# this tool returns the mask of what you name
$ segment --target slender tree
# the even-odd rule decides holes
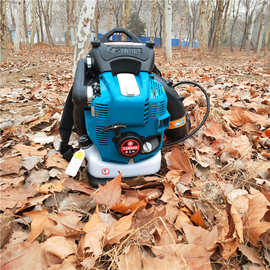
[[[200,35],[199,43],[199,47],[200,53],[201,55],[205,53],[207,49],[208,45],[208,24],[207,19],[206,8],[207,0],[201,0],[200,13],[200,22],[199,37]]]
[[[234,30],[236,23],[237,20],[239,16],[237,15],[239,15],[240,5],[242,1],[243,0],[238,0],[238,2],[235,0],[233,0],[232,7],[232,24],[230,34],[230,47],[232,52],[233,50],[233,36]]]
[[[157,5],[157,0],[152,0],[152,10],[151,15],[150,30],[150,37],[151,41],[154,41],[155,35],[155,21],[156,17]]]
[[[71,1],[70,0],[66,0],[66,22],[67,26],[65,36],[65,42],[67,47],[71,47],[72,43],[71,45],[71,17],[72,9],[70,3],[71,5]]]
[[[74,50],[73,72],[74,76],[78,60],[82,57],[86,56],[90,48],[91,36],[92,22],[94,18],[94,14],[96,2],[96,0],[84,0],[80,13],[77,32],[76,37],[76,44]]]
[[[231,2],[230,0],[226,0],[225,5],[224,17],[222,31],[222,39],[221,44],[224,45],[226,37],[226,33],[228,21],[228,15],[230,18],[230,12],[231,8],[229,7],[231,7],[230,2]]]
[[[265,16],[264,12],[265,14],[266,1],[264,1],[262,7],[260,17],[260,24],[258,36],[257,47],[257,53],[259,53],[261,51],[262,47],[262,43],[264,34],[266,29],[265,28]]]
[[[172,0],[164,0],[164,30],[165,28],[164,35],[165,33],[164,39],[164,43],[165,57],[168,62],[171,62],[172,60],[172,51],[171,40],[172,22]]]
[[[24,0],[22,0],[23,8],[23,26],[24,30],[25,40],[27,47],[29,47],[28,30],[27,18],[26,13],[26,1]]]
[[[54,45],[54,44],[50,29],[51,19],[52,18],[51,13],[53,1],[49,1],[47,0],[44,8],[42,3],[41,1],[41,6],[44,20],[45,28],[48,41],[50,45]]]
[[[216,24],[215,35],[215,54],[217,55],[219,53],[220,43],[221,28],[222,20],[222,16],[224,8],[222,0],[217,0],[217,9],[218,7],[217,14]]]
[[[270,27],[270,3],[268,3],[268,15],[267,24],[265,37],[264,48],[264,53],[266,53],[266,52],[269,47],[269,43],[270,43],[269,39]]]
[[[7,34],[6,15],[6,0],[2,0],[0,3],[0,62],[3,62],[7,60],[8,38]]]
[[[14,42],[14,47],[15,51],[19,51],[20,49],[21,44],[25,44],[25,38],[24,27],[23,20],[24,22],[23,10],[24,6],[22,1],[18,1],[17,4],[17,11],[16,22],[16,26]]]
[[[37,2],[36,0],[32,0],[32,8],[31,12],[32,22],[32,29],[31,33],[30,42],[31,47],[32,47],[34,43],[34,39],[35,35],[37,32],[37,20],[36,16],[37,12]]]
[[[44,37],[43,26],[43,22],[42,17],[43,19],[42,12],[42,8],[41,4],[42,6],[41,0],[37,0],[38,8],[39,25],[40,37],[40,42],[44,42]]]
[[[94,17],[95,15],[95,39],[98,39],[99,27],[100,15],[100,11],[99,0],[96,0],[95,12]]]

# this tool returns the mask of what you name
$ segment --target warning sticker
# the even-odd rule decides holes
[[[168,129],[174,129],[184,126],[186,123],[186,116],[183,117],[169,122],[169,125]]]

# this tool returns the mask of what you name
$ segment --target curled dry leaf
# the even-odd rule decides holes
[[[194,174],[194,171],[190,161],[189,156],[186,152],[180,150],[179,148],[175,147],[172,151],[168,157],[172,165],[170,167],[173,169],[184,171],[184,172]]]
[[[111,245],[117,243],[119,243],[121,239],[127,235],[131,230],[132,223],[133,217],[136,211],[133,211],[132,213],[126,216],[120,218],[117,222],[113,223],[107,235],[107,243]]]
[[[258,251],[257,249],[241,244],[243,245],[239,245],[238,248],[242,253],[244,255],[248,258],[248,260],[252,262],[257,264],[262,265],[262,261],[259,256]]]
[[[56,153],[54,154],[49,156],[47,160],[46,161],[46,167],[49,168],[56,168],[65,170],[68,165],[68,162],[59,154],[61,153]]]
[[[22,168],[22,163],[21,158],[17,157],[10,157],[0,162],[0,176],[15,174],[18,174],[20,170],[21,166]]]
[[[42,246],[43,256],[44,256],[46,265],[48,266],[56,264],[61,264],[65,258],[69,256],[70,255],[75,254],[76,250],[76,245],[74,241],[75,240],[64,238],[66,237],[58,236],[53,236],[55,237],[51,237],[44,242]]]
[[[22,144],[18,144],[14,146],[14,149],[18,151],[23,157],[32,156],[44,157],[47,153],[47,150],[40,150],[41,146],[29,146]]]
[[[31,269],[32,270],[46,270],[47,268],[44,264],[42,254],[41,246],[40,244],[36,242],[32,243],[26,242],[21,242],[23,243],[9,245],[6,250],[1,253],[0,258],[0,269],[3,270],[15,270],[13,269],[27,270]]]
[[[121,196],[121,181],[122,177],[121,174],[120,174],[112,180],[107,182],[104,186],[100,185],[99,184],[99,189],[95,194],[94,192],[93,196],[98,204],[102,204],[105,205],[110,208],[116,205],[120,202]]]
[[[118,264],[119,270],[143,270],[142,265],[142,255],[139,247],[134,245],[132,245],[128,247],[128,250],[124,250],[123,254],[119,256]]]
[[[241,126],[246,123],[256,123],[264,126],[270,124],[269,118],[266,116],[261,115],[251,112],[244,108],[238,107],[232,107],[227,117],[231,124],[238,127]]]
[[[188,243],[196,245],[205,247],[206,250],[211,251],[216,247],[216,244],[218,240],[218,231],[216,226],[210,231],[203,229],[204,228],[194,226],[189,224],[183,223],[182,225]]]
[[[76,181],[73,179],[69,177],[64,177],[64,181],[63,183],[66,190],[77,191],[88,195],[92,195],[95,190],[90,186],[82,182]],[[62,180],[62,177],[61,178]]]
[[[7,209],[18,209],[22,208],[28,204],[28,198],[30,198],[34,196],[37,192],[34,188],[30,187],[20,186],[22,187],[18,187],[14,188],[10,187],[0,191],[0,208],[3,212]]]
[[[102,253],[105,241],[106,233],[108,226],[106,223],[104,223],[100,216],[98,211],[96,211],[91,217],[90,219],[85,225],[83,229],[86,234],[81,240],[79,246],[83,254],[91,254],[94,258],[98,258]]]
[[[258,247],[258,242],[263,234],[270,230],[270,222],[263,219],[266,213],[269,209],[268,208],[270,204],[263,194],[260,192],[255,190],[253,194],[249,195],[248,198],[249,198],[248,209],[244,216],[244,236],[256,247]]]
[[[31,217],[32,219],[31,225],[31,229],[28,239],[29,242],[33,242],[43,231],[46,225],[46,223],[48,219],[49,214],[47,210],[45,209],[44,209],[40,211],[33,211],[25,213],[25,215]]]
[[[64,190],[64,186],[63,181],[55,180],[49,183],[43,184],[43,185],[39,187],[38,192],[40,193],[49,194],[47,193],[62,192]]]

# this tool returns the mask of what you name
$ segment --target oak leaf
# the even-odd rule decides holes
[[[112,180],[107,182],[104,186],[100,185],[99,184],[99,189],[95,194],[94,192],[93,196],[98,204],[102,204],[108,206],[106,207],[110,208],[116,205],[120,202],[121,196],[121,178],[122,178],[121,174],[120,174]]]

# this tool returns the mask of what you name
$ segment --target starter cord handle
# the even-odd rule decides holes
[[[180,85],[187,84],[195,86],[199,88],[203,93],[205,97],[206,101],[206,112],[202,120],[199,125],[188,134],[180,139],[176,141],[172,142],[164,143],[164,147],[169,146],[180,143],[194,135],[194,134],[198,132],[198,131],[203,125],[206,121],[209,115],[210,111],[210,99],[205,89],[200,85],[194,82],[190,81],[182,81],[177,83],[172,86],[174,88]]]

